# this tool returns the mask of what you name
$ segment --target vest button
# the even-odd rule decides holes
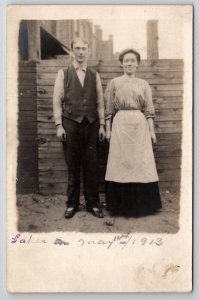
[[[83,99],[83,103],[86,104],[87,103],[87,99]]]

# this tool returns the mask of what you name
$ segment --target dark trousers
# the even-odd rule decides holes
[[[66,142],[63,142],[63,145],[66,163],[68,168],[68,185],[67,194],[68,198],[67,203],[67,207],[73,207],[78,209],[79,205],[80,191],[80,170],[82,165],[83,177],[83,188],[86,205],[88,210],[93,207],[98,207],[99,203],[98,184],[98,142],[99,122],[97,121],[91,124],[85,117],[81,124],[74,121],[63,117],[63,126],[66,132]]]

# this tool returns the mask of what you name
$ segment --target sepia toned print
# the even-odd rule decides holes
[[[8,216],[8,290],[28,292],[67,292],[84,291],[105,292],[187,291],[191,290],[191,209],[192,205],[191,190],[191,129],[192,117],[191,110],[192,92],[191,88],[192,8],[188,6],[171,7],[145,6],[147,13],[143,14],[140,6],[129,6],[130,16],[126,6],[110,6],[102,19],[93,6],[80,7],[80,19],[71,5],[66,8],[71,11],[70,15],[65,10],[65,18],[58,5],[54,7],[59,17],[54,18],[51,11],[44,17],[44,6],[34,14],[25,6],[8,8],[8,19],[16,11],[20,14],[8,24],[8,88],[8,108],[8,180],[12,187],[8,193],[8,209],[12,211],[13,217]],[[35,249],[38,256],[29,259],[30,270],[37,260],[42,268],[46,268],[49,255],[54,251],[59,266],[55,273],[48,276],[52,286],[35,283],[31,285],[26,279],[24,286],[13,276],[11,262],[17,259],[15,266],[22,277],[22,254],[27,252],[27,258]],[[91,276],[92,265],[88,266],[88,250],[92,263],[97,255],[98,278],[102,278],[100,263],[106,256],[108,263],[102,267],[115,273],[112,285],[103,279],[101,285],[97,285],[98,280],[93,279],[85,286],[80,278],[75,286],[66,274],[73,268],[87,278]],[[53,277],[57,274],[66,276],[66,282],[58,283]],[[132,278],[132,282],[124,282],[118,287],[120,276]],[[188,279],[186,285],[182,272],[185,268]],[[115,253],[120,253],[116,265],[113,259]],[[66,262],[70,258],[70,264],[60,266],[61,259]],[[10,50],[12,45],[17,45],[16,54]],[[27,277],[36,281],[36,272]],[[47,257],[43,260],[43,251],[49,250]],[[123,10],[126,22],[119,13],[119,9]],[[12,71],[14,75],[14,86],[11,82]],[[54,261],[47,268],[54,269]],[[116,268],[121,269],[121,275],[117,273]],[[156,9],[161,9],[157,18]],[[179,255],[173,250],[179,248]],[[188,161],[185,153],[190,153]],[[182,261],[186,252],[186,261]],[[186,247],[179,246],[185,243]]]
[[[67,166],[65,162],[62,144],[56,136],[56,128],[53,116],[53,91],[56,77],[58,70],[63,69],[72,64],[71,54],[72,56],[71,41],[81,36],[89,42],[89,63],[92,68],[98,71],[104,90],[111,79],[122,75],[122,69],[117,52],[113,52],[114,36],[110,34],[108,40],[102,40],[103,29],[98,25],[93,25],[94,21],[90,20],[28,21],[20,21],[19,36],[19,116],[18,122],[19,126],[19,145],[17,185],[19,214],[19,231],[33,230],[37,232],[54,230],[72,230],[79,226],[80,231],[84,231],[78,216],[86,220],[86,231],[109,231],[102,221],[97,230],[92,223],[96,221],[84,212],[85,203],[82,194],[80,211],[74,219],[64,225],[63,220],[64,209],[66,200],[67,182]],[[150,84],[155,110],[155,131],[157,135],[157,142],[154,146],[155,155],[160,181],[160,185],[163,201],[163,207],[160,214],[147,221],[147,230],[154,232],[174,232],[178,230],[180,179],[182,129],[183,65],[183,59],[160,59],[161,49],[159,54],[159,43],[158,28],[162,21],[152,20],[146,20],[144,24],[147,35],[143,39],[142,44],[145,48],[146,59],[142,60],[138,67],[136,77],[146,80]],[[108,143],[104,141],[99,143],[99,155],[101,207],[105,209],[105,174],[108,151]],[[110,231],[114,231],[115,222],[122,222],[123,230],[127,230],[129,221],[123,220],[113,220],[114,224]],[[142,221],[137,226],[143,230]],[[161,229],[156,224],[162,223]],[[150,226],[151,221],[155,225]]]

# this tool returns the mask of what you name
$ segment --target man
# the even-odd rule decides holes
[[[68,170],[67,208],[65,212],[65,218],[72,218],[79,208],[80,188],[80,168],[82,165],[83,175],[83,183],[84,195],[86,203],[86,209],[96,217],[103,218],[104,216],[99,207],[98,178],[98,165],[97,150],[98,138],[101,142],[105,137],[104,122],[104,107],[103,92],[99,74],[95,71],[86,66],[89,49],[88,43],[79,38],[72,42],[71,47],[74,55],[73,64],[64,70],[59,70],[56,78],[54,90],[53,103],[54,118],[57,129],[57,137],[62,141],[64,150],[65,158]]]

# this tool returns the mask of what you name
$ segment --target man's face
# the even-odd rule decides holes
[[[88,44],[87,44],[82,41],[78,41],[73,44],[73,49],[74,57],[77,62],[81,64],[86,62],[86,61],[88,57]]]

